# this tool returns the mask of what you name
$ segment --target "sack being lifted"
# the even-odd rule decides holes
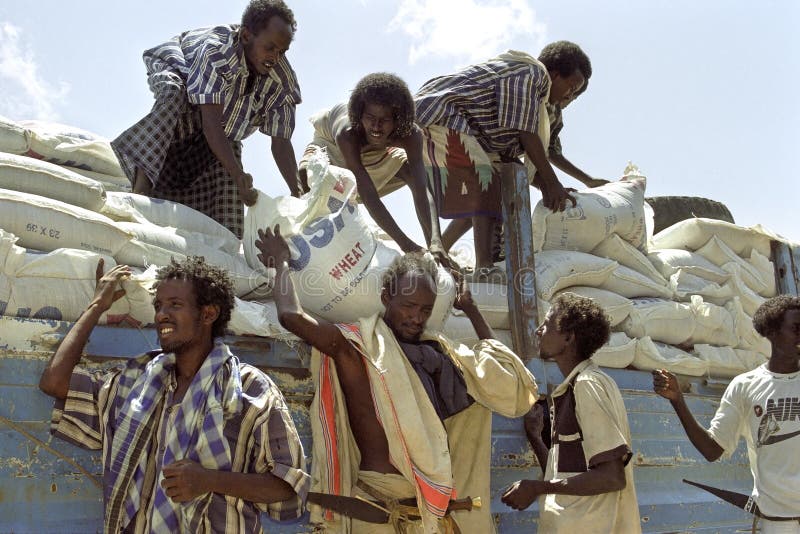
[[[258,230],[279,224],[291,251],[290,266],[295,287],[302,305],[307,311],[331,321],[346,322],[371,315],[381,310],[380,293],[383,273],[399,253],[386,245],[379,245],[357,203],[355,178],[349,170],[330,165],[325,152],[319,151],[310,158],[308,165],[308,178],[310,191],[300,198],[286,197],[272,198],[260,192],[258,202],[247,210],[243,239],[244,253],[250,267],[263,272],[265,269],[258,259],[255,245]],[[454,285],[449,275],[443,276],[440,270],[437,304],[429,324],[442,324],[454,297]]]
[[[545,207],[541,200],[533,210],[533,232],[534,250],[568,250],[590,252],[609,236],[615,234],[642,251],[646,248],[647,235],[644,202],[646,179],[635,165],[628,164],[621,180],[598,187],[572,193],[577,202],[575,206],[568,200],[566,210],[559,212],[554,212]]]

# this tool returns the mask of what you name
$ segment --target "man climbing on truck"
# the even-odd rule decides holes
[[[297,77],[286,56],[295,34],[296,24],[293,13],[282,0],[251,0],[243,14],[241,24],[222,25],[183,32],[166,42],[145,51],[143,56],[155,102],[148,114],[117,137],[111,145],[132,185],[133,192],[182,203],[204,213],[232,231],[237,237],[242,238],[244,212],[242,204],[253,205],[258,198],[251,175],[242,169],[242,141],[257,130],[271,137],[271,149],[274,160],[292,195],[300,196],[305,188],[298,180],[295,155],[291,140],[295,124],[295,110],[301,99]]]

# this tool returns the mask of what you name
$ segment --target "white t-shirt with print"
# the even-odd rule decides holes
[[[741,435],[746,441],[754,483],[753,496],[761,511],[766,515],[782,517],[800,516],[800,372],[781,374],[769,371],[765,364],[749,372],[739,375],[732,380],[725,392],[709,429],[710,436],[724,449],[725,455],[730,456],[736,448]]]

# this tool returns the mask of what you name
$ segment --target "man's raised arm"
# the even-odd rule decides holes
[[[696,420],[689,410],[682,393],[677,379],[674,374],[662,369],[652,371],[655,392],[661,396],[669,400],[690,440],[697,450],[709,461],[714,461],[721,457],[724,450]]]
[[[290,256],[288,245],[280,232],[280,228],[277,224],[274,229],[267,228],[258,231],[259,238],[254,242],[260,252],[258,256],[263,265],[276,268],[273,297],[277,307],[279,321],[282,326],[319,350],[335,359],[341,355],[351,355],[356,352],[342,334],[337,326],[324,320],[317,320],[304,312],[297,296],[291,277],[288,263]]]
[[[94,327],[98,324],[101,315],[110,308],[113,303],[124,295],[125,291],[118,288],[118,284],[122,279],[130,276],[131,272],[129,267],[125,265],[118,265],[103,276],[104,261],[101,257],[98,263],[96,274],[97,283],[94,297],[87,308],[67,334],[40,377],[39,387],[43,392],[55,398],[62,400],[66,399],[69,389],[70,379],[74,368],[80,360],[84,348]]]
[[[488,324],[473,299],[465,278],[460,273],[453,271],[453,275],[457,286],[457,293],[453,307],[458,310],[461,310],[469,319],[479,339],[497,339],[492,329]]]

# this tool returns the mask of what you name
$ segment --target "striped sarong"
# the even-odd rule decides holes
[[[496,154],[487,154],[473,136],[450,129],[443,126],[434,125],[422,128],[423,136],[423,157],[430,182],[433,189],[440,217],[450,219],[477,216],[486,216],[496,219],[502,219],[501,196],[501,186],[499,172],[500,157]]]

